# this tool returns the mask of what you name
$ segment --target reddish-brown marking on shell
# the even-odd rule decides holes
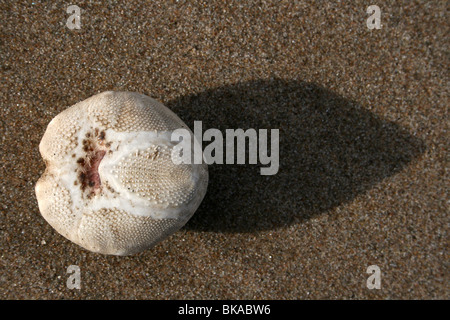
[[[91,132],[86,133],[86,139],[82,140],[83,150],[85,153],[84,157],[78,158],[76,161],[78,165],[78,179],[81,185],[80,187],[84,191],[88,189],[88,196],[97,193],[95,192],[101,188],[101,179],[98,170],[100,163],[108,150],[103,150],[102,143],[105,139],[105,132],[103,131],[99,134],[99,129],[95,127],[94,134],[90,133]]]

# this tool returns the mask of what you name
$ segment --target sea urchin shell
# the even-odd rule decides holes
[[[171,133],[178,128],[189,129],[172,111],[157,101],[142,94],[126,92],[103,92],[76,104],[57,115],[49,124],[39,146],[40,152],[47,166],[44,173],[36,184],[36,193],[40,212],[50,225],[66,238],[91,251],[105,254],[128,255],[136,253],[153,246],[166,238],[183,226],[198,208],[206,192],[208,181],[207,164],[174,164],[171,159],[171,152],[176,143],[171,141]]]

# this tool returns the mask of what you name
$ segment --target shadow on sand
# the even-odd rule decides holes
[[[203,132],[209,128],[218,128],[224,133],[227,128],[279,129],[280,139],[279,157],[280,161],[279,173],[272,176],[260,176],[260,165],[209,165],[210,180],[207,193],[199,209],[185,227],[191,230],[225,232],[248,232],[271,229],[302,222],[346,202],[350,201],[382,180],[398,172],[414,158],[424,152],[425,146],[423,142],[392,122],[381,119],[353,101],[349,101],[330,91],[313,83],[281,80],[258,80],[207,90],[195,95],[181,97],[166,104],[192,129],[194,120],[203,120]]]

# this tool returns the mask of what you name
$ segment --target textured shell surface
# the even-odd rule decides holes
[[[174,164],[170,155],[177,142],[170,141],[173,130],[180,128],[189,129],[179,117],[161,103],[145,95],[131,92],[113,92],[109,91],[95,95],[63,111],[50,122],[39,145],[39,149],[47,168],[37,183],[35,190],[41,214],[54,229],[71,241],[93,252],[116,255],[130,255],[152,247],[178,230],[191,218],[205,196],[208,182],[207,164]]]

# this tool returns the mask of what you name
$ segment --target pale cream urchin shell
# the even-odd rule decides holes
[[[172,111],[157,101],[142,94],[127,92],[103,92],[76,104],[57,115],[49,124],[40,144],[39,148],[47,168],[35,186],[39,208],[42,215],[54,229],[73,242],[93,252],[117,255],[130,255],[151,247],[163,240],[182,227],[196,211],[206,192],[208,181],[207,164],[173,164],[170,153],[177,142],[171,142],[171,133],[178,128],[189,129]]]

